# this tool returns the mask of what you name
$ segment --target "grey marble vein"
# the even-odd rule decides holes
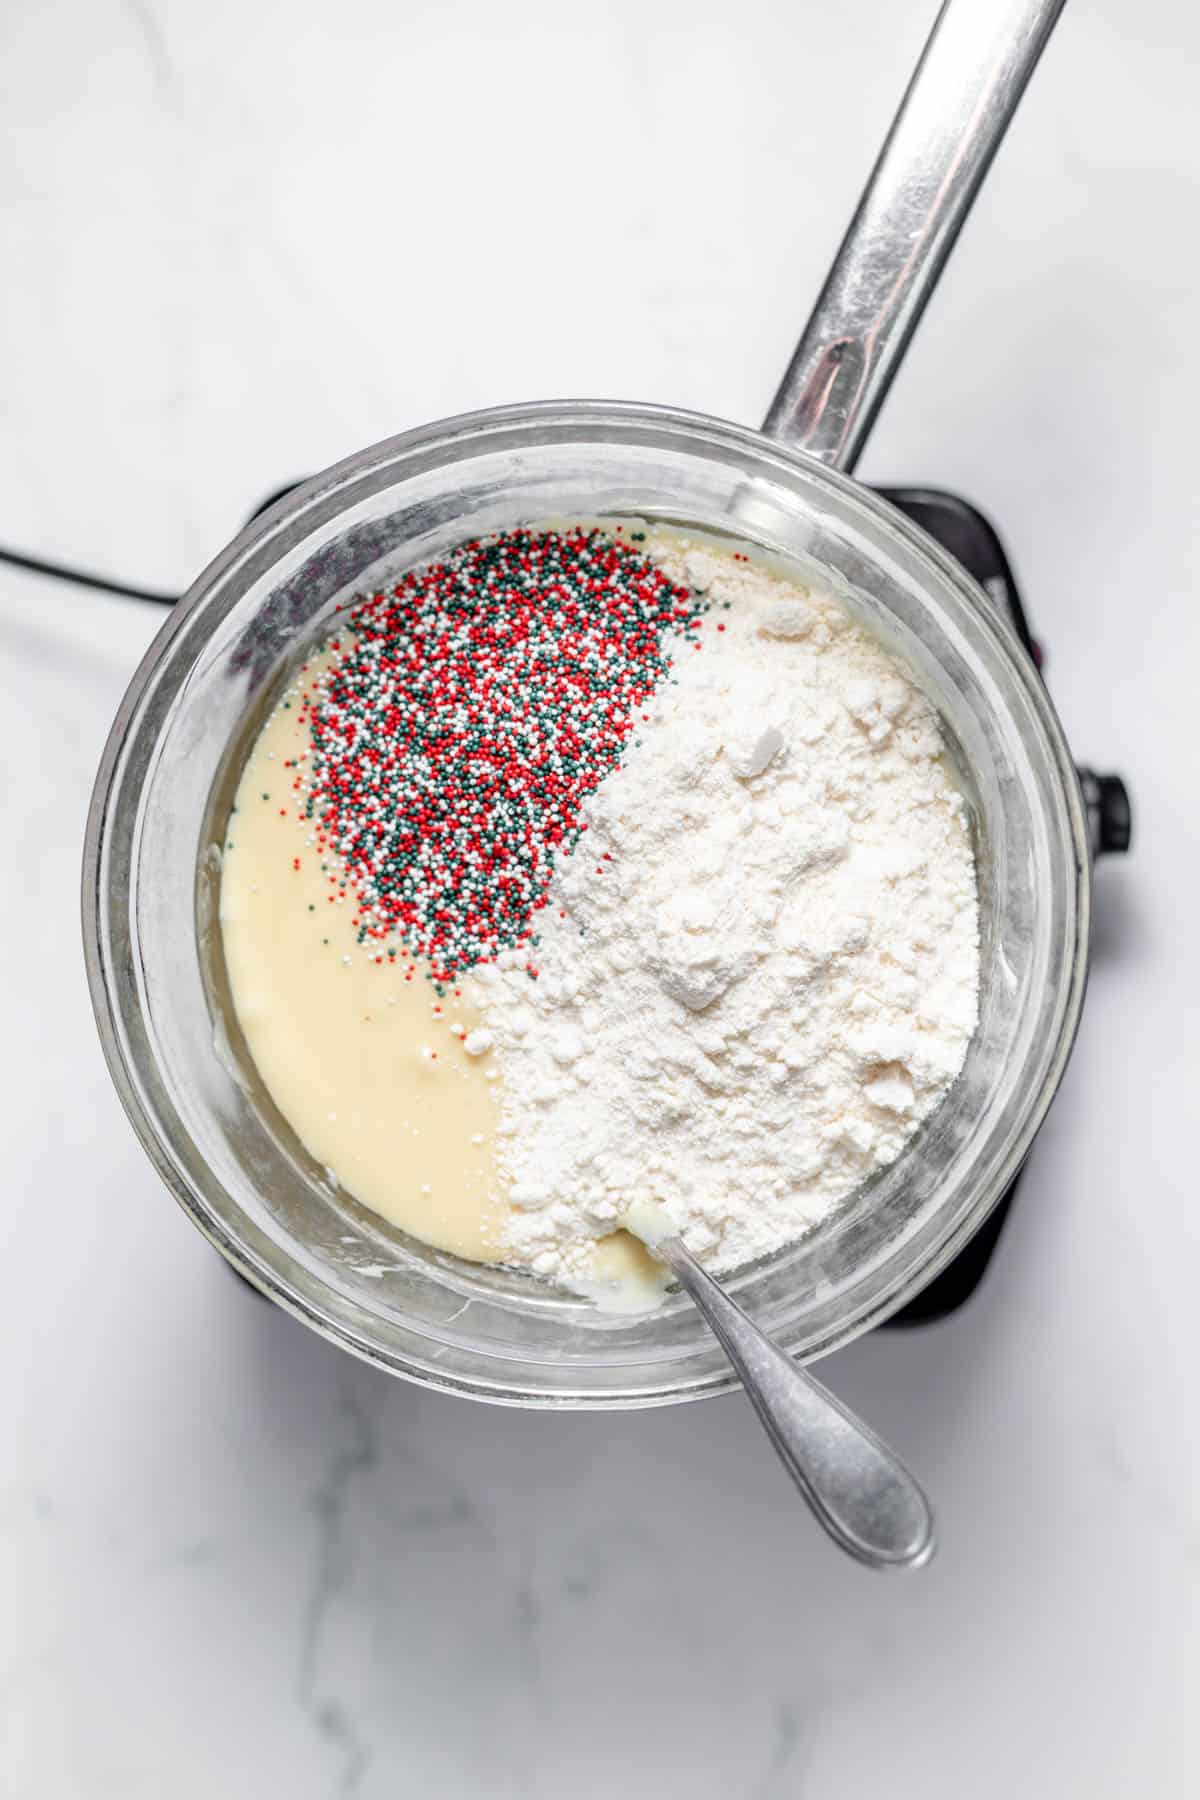
[[[352,1484],[370,1474],[380,1462],[376,1431],[355,1387],[355,1368],[339,1369],[337,1387],[340,1403],[338,1417],[348,1440],[331,1451],[325,1474],[312,1499],[316,1531],[314,1557],[301,1631],[298,1690],[302,1706],[321,1737],[334,1747],[342,1764],[335,1793],[346,1797],[356,1795],[370,1764],[370,1752],[347,1703],[323,1693],[322,1660],[323,1636],[332,1607],[348,1585],[353,1551],[345,1528]]]
[[[157,87],[164,95],[172,86],[174,73],[165,35],[151,0],[125,0],[126,8],[135,22],[139,35],[144,43],[149,63]]]

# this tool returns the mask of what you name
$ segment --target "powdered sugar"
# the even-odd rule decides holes
[[[706,591],[716,605],[703,624],[703,649],[680,648],[672,682],[660,686],[624,763],[588,802],[589,832],[558,869],[539,926],[536,982],[517,951],[470,977],[485,1017],[479,1034],[503,1076],[499,1159],[516,1212],[507,1234],[510,1258],[561,1282],[585,1278],[594,1246],[638,1196],[664,1204],[695,1254],[717,1270],[739,1265],[800,1236],[899,1151],[959,1072],[976,1019],[978,963],[975,879],[963,803],[945,768],[936,714],[893,659],[836,604],[709,543],[653,532],[646,547],[674,579]]]

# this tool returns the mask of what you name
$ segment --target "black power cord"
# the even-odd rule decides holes
[[[110,579],[72,566],[58,563],[0,546],[0,562],[30,572],[122,597],[164,606],[173,606],[181,596]],[[301,483],[291,482],[273,491],[249,516],[255,518],[293,491]]]
[[[180,596],[112,580],[74,567],[50,561],[0,546],[0,562],[24,570],[122,597],[167,606],[174,604]]]

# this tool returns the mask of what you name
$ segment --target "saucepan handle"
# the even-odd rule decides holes
[[[1026,85],[1062,9],[1065,0],[946,0],[817,302],[763,425],[765,432],[839,468],[852,471],[918,321]]]

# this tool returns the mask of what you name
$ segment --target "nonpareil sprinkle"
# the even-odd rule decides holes
[[[699,623],[709,603],[632,547],[595,528],[519,530],[467,543],[438,563],[409,573],[391,590],[354,603],[341,654],[304,694],[303,715],[310,729],[310,753],[301,787],[305,808],[358,906],[358,939],[386,939],[426,959],[437,982],[530,941],[558,856],[569,856],[586,827],[580,809],[607,774],[621,763],[633,730],[633,716],[671,670],[673,642],[700,644]]]

